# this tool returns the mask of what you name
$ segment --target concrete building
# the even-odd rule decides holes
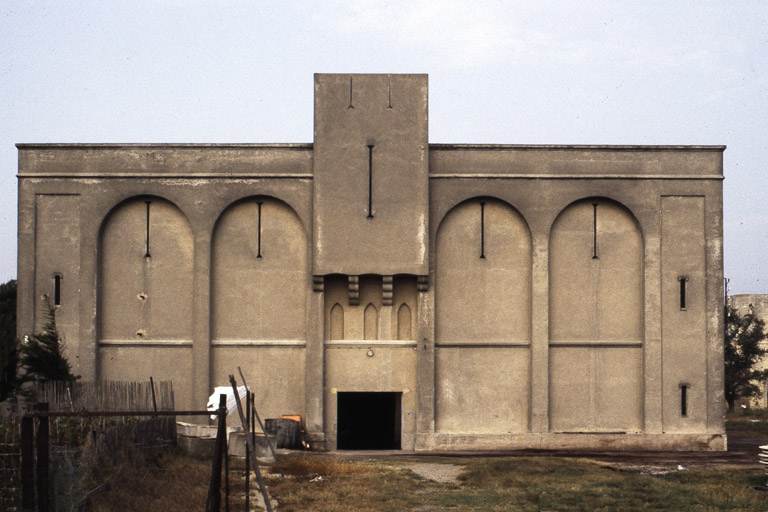
[[[756,317],[768,323],[768,294],[741,294],[728,296],[728,298],[732,307],[742,315],[752,311]],[[737,401],[737,405],[744,405],[751,408],[768,409],[768,382],[764,381],[759,383],[761,393],[759,396]],[[768,358],[764,358],[758,366],[758,369],[764,369],[768,368]],[[768,349],[768,339],[759,344],[765,349]]]
[[[428,143],[427,75],[319,75],[315,76],[315,141],[305,144],[19,144],[19,332],[23,335],[41,324],[41,295],[52,297],[74,370],[86,380],[173,379],[178,408],[202,407],[214,385],[223,385],[239,365],[256,391],[261,417],[300,413],[315,448],[487,449],[518,448],[724,449],[722,213],[723,146],[458,145]]]

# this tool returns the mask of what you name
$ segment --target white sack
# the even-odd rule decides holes
[[[207,405],[207,410],[212,411],[218,410],[220,399],[220,395],[223,394],[227,395],[227,407],[228,415],[232,414],[237,408],[236,400],[231,386],[227,387],[223,386],[221,387],[215,387],[214,392],[209,398]],[[241,405],[245,411],[245,404],[244,400],[246,397],[247,391],[251,391],[245,387],[247,386],[240,386],[238,389],[238,393],[241,400]],[[217,415],[212,415],[210,419],[216,419]]]

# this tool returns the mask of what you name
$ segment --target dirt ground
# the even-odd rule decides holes
[[[737,437],[731,435],[728,439],[728,450],[724,452],[702,451],[689,452],[679,451],[647,451],[553,450],[467,451],[406,452],[402,451],[335,451],[332,455],[344,459],[358,460],[362,459],[391,460],[392,466],[407,469],[429,471],[424,465],[437,463],[450,464],[452,460],[476,457],[558,457],[594,460],[614,469],[645,474],[660,474],[696,468],[705,468],[709,469],[728,468],[759,467],[758,460],[759,446],[767,443],[766,439],[742,437]],[[439,476],[435,478],[423,475],[428,478],[438,480]],[[405,465],[397,464],[404,461]]]

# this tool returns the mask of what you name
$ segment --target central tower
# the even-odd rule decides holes
[[[315,74],[314,172],[314,238],[313,275],[337,274],[356,275],[369,274],[392,275],[401,274],[428,275],[428,75],[331,74]]]

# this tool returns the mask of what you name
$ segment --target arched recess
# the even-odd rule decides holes
[[[453,208],[442,221],[437,232],[436,321],[437,343],[529,342],[531,335],[531,237],[527,224],[520,214],[506,203],[495,199],[471,199]]]
[[[411,332],[411,325],[412,321],[411,310],[407,304],[403,303],[398,309],[397,318],[397,340],[407,340],[414,339]]]
[[[255,197],[242,200],[228,207],[219,218],[214,229],[212,256],[212,331],[214,340],[305,340],[305,297],[307,286],[306,232],[297,214],[284,202],[268,197]]]
[[[521,215],[507,203],[493,198],[475,198],[459,204],[446,215],[438,229],[436,243],[435,323],[436,335],[436,429],[445,432],[479,432],[492,433],[525,432],[528,427],[530,384],[531,299],[532,275],[532,243],[528,225]]]
[[[378,329],[378,309],[372,304],[368,304],[364,311],[364,340],[375,340],[379,338]]]
[[[643,240],[638,223],[632,214],[623,206],[607,199],[595,198],[576,202],[562,211],[553,224],[550,235],[550,340],[554,342],[570,341],[641,341],[643,330]]]
[[[549,247],[550,427],[554,431],[620,431],[633,432],[642,430],[642,346],[644,327],[644,252],[642,232],[636,219],[623,205],[605,198],[592,198],[578,201],[565,208],[552,225]]]
[[[344,340],[344,312],[343,308],[339,303],[335,303],[330,312],[330,334],[329,339],[334,340]]]
[[[100,340],[175,340],[192,341],[192,326],[194,237],[188,220],[173,203],[158,197],[145,196],[126,200],[112,210],[102,224],[99,243],[98,315]]]

